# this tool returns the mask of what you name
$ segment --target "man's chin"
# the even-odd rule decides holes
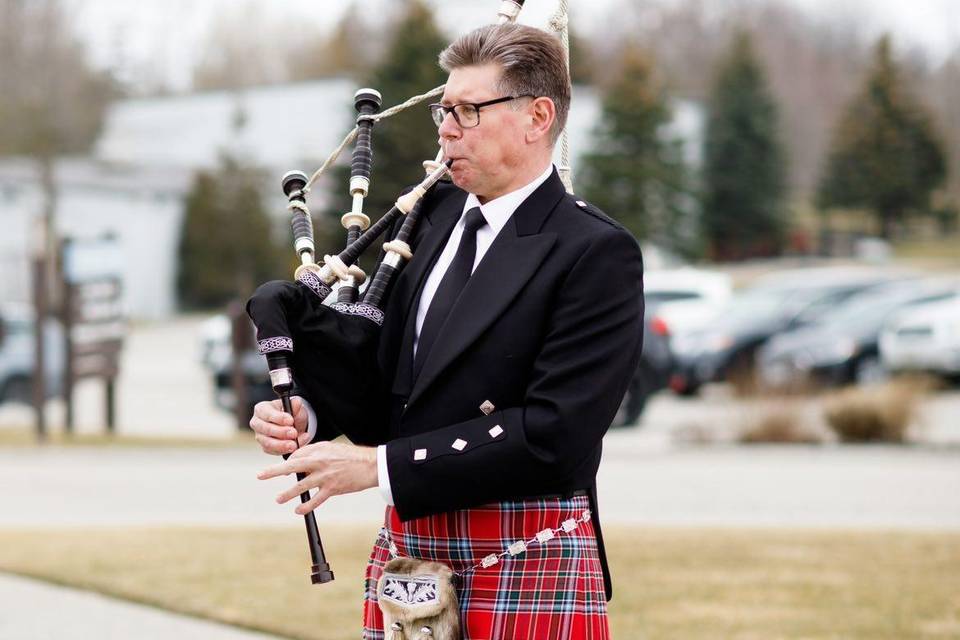
[[[450,172],[451,180],[453,184],[462,189],[469,192],[470,181],[468,175],[464,172],[455,170]]]

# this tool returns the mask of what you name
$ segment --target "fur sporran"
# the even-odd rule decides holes
[[[383,615],[386,640],[460,640],[459,604],[454,584],[454,576],[450,568],[442,564],[410,558],[395,558],[386,564],[377,586],[378,603]]]

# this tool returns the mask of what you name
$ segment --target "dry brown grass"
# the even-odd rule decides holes
[[[931,380],[923,378],[902,378],[884,384],[864,387],[850,387],[829,395],[825,400],[824,416],[828,425],[842,442],[885,442],[900,443],[907,440],[908,430],[916,417],[920,402],[932,389]]]
[[[823,439],[816,433],[805,426],[800,404],[784,397],[781,402],[758,410],[757,414],[749,423],[747,427],[739,436],[739,442],[747,444],[775,443],[786,444],[819,444]]]
[[[960,533],[872,532],[630,528],[608,526],[605,531],[616,591],[610,610],[614,638],[630,640],[799,639],[960,638]],[[342,640],[358,637],[364,561],[376,531],[357,527],[323,527],[324,544],[338,579],[324,586],[308,585],[305,537],[300,529],[203,529],[183,528],[0,532],[0,569],[95,590],[173,610],[290,637],[314,640]]]

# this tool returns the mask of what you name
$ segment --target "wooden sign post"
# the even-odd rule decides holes
[[[126,321],[122,306],[122,284],[119,274],[87,274],[71,273],[71,254],[75,249],[74,241],[65,240],[61,246],[65,260],[62,316],[66,354],[63,381],[66,408],[65,429],[71,434],[75,425],[74,388],[79,380],[89,377],[102,378],[104,383],[104,419],[108,432],[114,433],[116,425],[116,400],[115,385],[119,370],[119,360],[126,331]]]

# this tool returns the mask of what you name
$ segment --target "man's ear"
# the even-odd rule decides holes
[[[556,118],[556,108],[551,98],[545,97],[538,97],[528,105],[527,111],[530,118],[529,125],[526,133],[527,141],[531,143],[548,136],[551,128]]]

